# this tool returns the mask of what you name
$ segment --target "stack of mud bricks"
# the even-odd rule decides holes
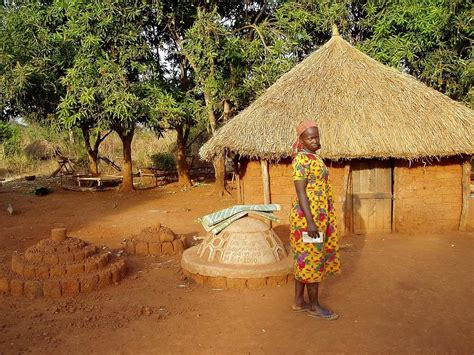
[[[269,286],[283,285],[293,280],[293,274],[272,276],[257,278],[240,278],[218,277],[207,276],[199,274],[194,274],[182,268],[183,275],[192,279],[198,284],[209,286],[213,288],[226,289],[242,289],[246,288],[253,289],[257,289]]]
[[[42,240],[36,245],[27,249],[25,253],[13,255],[11,265],[12,272],[10,276],[0,276],[0,291],[16,296],[26,296],[30,298],[71,296],[81,293],[88,293],[118,282],[124,277],[126,270],[125,260],[113,256],[109,252],[76,238],[66,237],[66,228],[52,229],[52,238]]]
[[[156,256],[163,255],[170,255],[181,254],[186,247],[186,240],[184,236],[176,236],[171,229],[159,224],[155,227],[150,227],[145,229],[138,235],[126,241],[126,250],[128,254],[147,256],[150,255]]]

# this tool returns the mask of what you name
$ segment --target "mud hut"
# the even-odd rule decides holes
[[[335,29],[330,40],[284,75],[251,105],[226,124],[200,149],[202,159],[211,160],[225,151],[238,157],[240,164],[237,181],[240,203],[280,203],[283,207],[281,216],[284,220],[294,197],[290,157],[295,127],[302,119],[315,119],[320,127],[322,149],[320,153],[329,168],[338,210],[340,231],[360,234],[393,232],[464,230],[474,228],[474,204],[470,195],[470,160],[474,150],[474,114],[470,109],[418,81],[413,77],[378,62],[353,47],[340,36]]]

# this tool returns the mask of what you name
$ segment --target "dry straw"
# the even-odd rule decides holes
[[[300,121],[307,119],[317,120],[320,130],[322,147],[321,152],[322,157],[330,159],[375,158],[392,158],[413,159],[474,153],[474,114],[470,109],[418,81],[411,76],[377,62],[350,45],[335,32],[328,42],[284,75],[252,104],[224,126],[200,149],[202,159],[212,160],[224,151],[228,151],[252,158],[258,157],[274,161],[290,156],[292,144],[295,138],[295,128]]]

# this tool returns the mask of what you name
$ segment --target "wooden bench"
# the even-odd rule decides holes
[[[75,178],[78,186],[81,187],[83,183],[88,182],[96,182],[98,187],[100,187],[107,183],[113,182],[118,184],[122,182],[123,178],[122,176],[106,175],[102,175],[100,176],[79,176]]]

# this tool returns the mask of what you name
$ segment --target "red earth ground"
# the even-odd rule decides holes
[[[322,283],[321,301],[342,315],[339,320],[331,322],[319,320],[291,311],[293,285],[253,290],[218,290],[195,284],[179,275],[179,257],[128,257],[129,275],[121,283],[94,293],[68,298],[31,300],[0,294],[0,354],[35,353],[73,354],[204,353],[457,353],[473,354],[474,349],[473,262],[474,233],[453,233],[437,234],[351,236],[340,238],[343,273]],[[196,218],[234,204],[233,198],[217,199],[212,195],[212,186],[204,184],[184,190],[174,185],[122,194],[116,191],[100,192],[73,192],[54,187],[54,193],[39,198],[30,192],[42,181],[27,182],[18,180],[5,184],[0,190],[0,263],[9,263],[13,251],[21,251],[50,235],[50,229],[61,224],[67,226],[70,235],[95,243],[120,248],[123,240],[159,222],[192,240],[192,236],[205,235]],[[287,240],[287,229],[280,227],[278,231],[283,240]],[[6,209],[9,202],[16,212],[11,216]]]

